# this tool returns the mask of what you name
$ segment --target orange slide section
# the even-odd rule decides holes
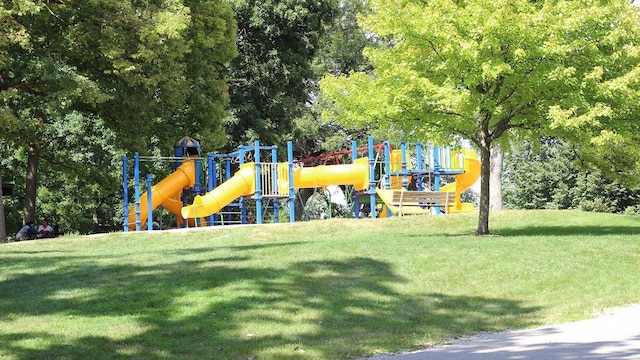
[[[438,191],[455,191],[455,205],[449,207],[449,213],[462,212],[472,212],[476,210],[472,203],[462,203],[461,198],[461,194],[475,183],[479,179],[481,170],[481,165],[477,155],[474,151],[466,149],[463,151],[464,163],[463,165],[465,173],[455,176],[455,182],[442,186]]]
[[[219,212],[230,203],[239,197],[251,195],[255,192],[255,163],[242,164],[238,171],[231,178],[203,196],[196,196],[192,205],[183,207],[181,213],[183,218],[205,217]],[[295,188],[302,188],[325,187],[331,185],[354,185],[357,190],[361,190],[367,188],[369,180],[369,171],[368,158],[359,158],[353,164],[323,165],[307,168],[303,167],[293,169],[293,184]],[[288,190],[288,184],[284,184],[283,188]],[[281,168],[286,168],[286,162]]]
[[[176,197],[183,189],[192,187],[195,183],[195,167],[193,161],[186,161],[171,174],[162,180],[151,188],[151,205],[152,211],[161,205],[165,206],[169,211],[180,214],[180,211],[176,209],[174,202]],[[143,226],[148,217],[148,200],[147,191],[140,196],[140,226]],[[136,208],[134,205],[129,212],[128,219],[129,229],[135,230],[136,226]]]

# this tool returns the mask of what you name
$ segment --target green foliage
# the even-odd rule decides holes
[[[0,63],[0,107],[11,110],[21,125],[9,128],[12,134],[28,134],[73,111],[85,114],[97,114],[104,119],[106,125],[117,133],[119,144],[142,150],[155,143],[174,143],[177,134],[200,135],[217,146],[225,140],[220,135],[224,110],[226,86],[221,74],[225,64],[235,55],[235,25],[230,7],[221,1],[174,1],[146,4],[127,1],[93,1],[84,2],[81,7],[74,3],[57,2],[44,7],[35,1],[29,12],[2,5],[3,12],[13,26],[15,34],[23,34],[20,40],[6,42],[0,52],[6,55]]]
[[[336,15],[331,23],[327,27],[326,31],[320,40],[319,48],[314,64],[317,73],[323,75],[329,73],[334,75],[347,74],[356,71],[371,71],[371,66],[362,51],[368,46],[375,46],[375,38],[367,35],[357,22],[357,17],[369,12],[367,2],[363,0],[348,0],[339,2]]]
[[[373,67],[372,73],[356,72],[346,76],[326,76],[321,83],[322,96],[334,106],[325,112],[325,118],[353,128],[371,127],[402,135],[406,138],[429,139],[437,143],[449,143],[460,137],[470,140],[479,149],[483,169],[478,234],[488,234],[489,190],[489,157],[492,141],[507,142],[512,132],[535,138],[541,134],[556,134],[597,148],[605,144],[617,150],[609,157],[629,165],[637,162],[635,155],[621,155],[625,145],[637,143],[637,117],[640,113],[637,102],[640,55],[639,9],[622,0],[599,2],[505,0],[457,1],[418,1],[374,0],[369,2],[372,12],[361,19],[364,30],[390,42],[386,47],[366,48],[365,54]],[[611,153],[603,149],[595,151],[594,157]],[[632,173],[638,167],[626,166]]]
[[[232,61],[229,76],[232,80],[230,91],[230,98],[233,117],[227,120],[227,127],[230,133],[231,141],[228,148],[233,149],[238,145],[250,143],[257,139],[266,144],[279,144],[292,133],[294,119],[304,115],[316,76],[311,65],[314,58],[317,53],[320,40],[326,25],[333,21],[338,1],[300,0],[274,1],[233,0],[231,5],[237,14],[239,55]]]
[[[361,0],[339,1],[333,21],[327,23],[318,44],[319,48],[313,61],[314,78],[309,81],[311,96],[311,106],[304,108],[305,113],[294,120],[294,127],[291,137],[294,141],[295,153],[302,157],[309,157],[320,154],[341,151],[351,148],[351,141],[365,142],[367,137],[375,131],[368,127],[357,129],[349,129],[334,121],[322,121],[321,114],[326,105],[318,97],[320,77],[327,73],[336,74],[347,74],[353,71],[366,71],[371,69],[370,64],[363,54],[363,50],[367,45],[375,46],[375,38],[367,37],[363,30],[357,22],[357,17],[368,11],[366,2]]]
[[[507,153],[503,184],[503,199],[508,207],[520,209],[580,209],[586,211],[624,213],[628,209],[640,205],[640,191],[628,189],[619,183],[608,179],[602,172],[597,169],[586,167],[576,153],[575,147],[556,139],[547,138],[534,146],[529,143],[514,147]]]
[[[122,212],[121,207],[121,157],[123,153],[115,148],[115,134],[103,125],[100,119],[89,119],[77,114],[70,114],[63,119],[41,130],[46,138],[56,138],[61,140],[49,144],[49,150],[43,154],[39,169],[39,189],[37,195],[38,210],[36,221],[45,218],[52,224],[59,225],[62,230],[83,233],[95,232],[99,223],[113,229],[114,224],[121,223]],[[14,234],[22,224],[22,202],[25,196],[25,185],[26,151],[20,147],[14,153],[14,146],[3,140],[5,151],[1,165],[4,172],[5,180],[15,184],[14,196],[4,197],[9,234]]]
[[[37,197],[40,206],[37,217],[46,217],[68,230],[90,232],[100,225],[112,226],[119,219],[120,156],[131,152],[171,154],[173,143],[184,135],[194,136],[212,148],[224,143],[223,119],[226,115],[227,85],[222,73],[230,59],[236,55],[236,28],[233,11],[224,0],[193,0],[152,2],[88,0],[80,3],[65,1],[48,2],[17,0],[0,4],[0,28],[5,36],[0,41],[0,120],[3,130],[0,136],[14,155],[6,163],[18,162],[9,175],[19,189],[24,189],[25,179],[17,173],[25,170],[25,151],[40,159],[40,186]],[[18,209],[10,202],[8,216],[14,224]],[[29,198],[25,203],[36,204],[36,199]],[[35,173],[29,180],[35,186]],[[31,194],[17,193],[23,198]]]

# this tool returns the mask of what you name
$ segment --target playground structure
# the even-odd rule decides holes
[[[361,202],[369,217],[373,218],[393,215],[467,212],[476,210],[472,203],[462,203],[461,194],[475,183],[480,174],[480,165],[475,152],[417,144],[410,149],[402,142],[399,149],[393,149],[389,142],[374,145],[370,136],[367,146],[359,148],[354,141],[351,150],[294,161],[291,141],[287,143],[287,162],[277,162],[277,146],[262,146],[256,141],[253,146],[242,146],[235,152],[228,154],[207,154],[206,158],[201,157],[199,142],[186,136],[175,144],[174,157],[163,159],[175,162],[173,172],[153,186],[151,174],[146,176],[146,192],[140,194],[139,163],[142,158],[136,153],[134,160],[134,204],[129,210],[128,197],[128,158],[123,157],[124,203],[124,230],[139,230],[146,221],[148,231],[152,229],[151,222],[147,220],[156,208],[162,206],[176,216],[179,227],[213,226],[233,223],[234,218],[241,223],[252,223],[248,201],[255,202],[255,223],[262,224],[264,220],[264,208],[273,207],[273,222],[280,222],[281,200],[288,203],[289,222],[295,222],[295,209],[296,191],[305,188],[325,188],[332,185],[351,187],[352,213],[356,218],[360,217]],[[438,197],[431,203],[424,197],[429,194],[452,194],[451,199]],[[452,176],[454,181],[441,187],[442,176]],[[270,162],[262,162],[264,152],[270,152]],[[207,174],[206,181],[202,170],[205,159]]]

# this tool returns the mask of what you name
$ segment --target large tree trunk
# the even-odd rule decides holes
[[[481,176],[480,189],[479,214],[477,228],[475,234],[478,235],[489,235],[490,191],[491,141],[491,134],[489,130],[489,125],[492,114],[488,111],[481,111],[484,115],[483,118],[479,119],[480,130],[476,143],[479,147],[481,168],[480,175]]]
[[[484,147],[480,149],[481,165],[481,177],[480,190],[479,213],[478,225],[477,226],[476,235],[489,235],[489,219],[490,179],[490,147]]]
[[[490,163],[491,161],[490,173],[490,210],[501,210],[503,209],[501,176],[502,176],[503,159],[504,155],[499,144],[497,144],[492,147],[491,152],[491,156]]]
[[[5,219],[3,200],[2,185],[1,187],[2,181],[2,170],[0,167],[0,243],[6,243],[7,241],[7,237]]]
[[[36,212],[37,177],[37,171],[39,159],[39,156],[35,147],[31,146],[28,152],[25,198],[23,203],[24,215],[24,223],[31,221],[35,222]]]

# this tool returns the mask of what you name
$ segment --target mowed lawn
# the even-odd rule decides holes
[[[290,224],[217,228],[203,230],[150,232],[62,238],[0,245],[0,359],[349,359],[428,346],[475,332],[522,328],[585,318],[609,308],[640,302],[640,216],[601,214],[576,211],[504,211],[491,214],[492,237],[473,237],[478,214],[392,218],[375,220],[337,219]]]

